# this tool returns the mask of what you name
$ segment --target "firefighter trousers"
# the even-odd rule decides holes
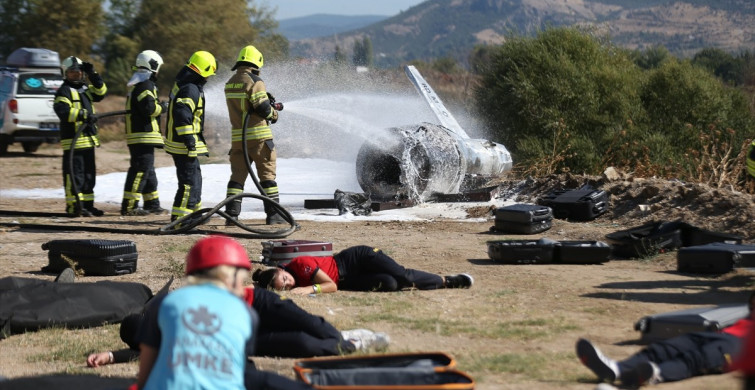
[[[130,165],[127,175],[123,193],[122,212],[132,210],[138,207],[140,199],[143,199],[145,203],[159,199],[157,188],[158,182],[154,167],[154,153],[155,147],[150,145],[128,145],[130,156]]]
[[[71,150],[64,150],[62,162],[63,181],[66,200],[66,212],[70,214],[75,213],[76,198],[80,201],[89,203],[94,201],[94,189],[96,181],[96,173],[95,150],[93,147],[86,149],[76,149],[73,153],[73,172],[70,167]]]
[[[200,164],[198,158],[181,155],[172,155],[176,169],[178,187],[171,212],[172,219],[177,219],[189,214],[201,207],[201,202],[202,180]]]

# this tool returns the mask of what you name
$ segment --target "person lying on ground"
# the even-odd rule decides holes
[[[262,288],[270,288],[281,291],[288,290],[295,294],[304,295],[336,292],[338,289],[354,291],[396,291],[406,288],[414,288],[422,290],[430,290],[444,288],[470,288],[474,281],[470,275],[463,273],[444,277],[423,271],[403,267],[379,249],[367,246],[353,246],[331,256],[320,257],[306,256],[295,257],[288,263],[280,267],[256,270],[253,275],[253,280]]]
[[[652,343],[637,353],[619,362],[607,357],[587,339],[579,339],[576,344],[576,353],[581,362],[598,376],[599,381],[612,383],[619,379],[624,386],[638,386],[677,381],[700,375],[725,373],[732,370],[732,363],[738,356],[742,348],[744,339],[753,328],[752,312],[755,305],[755,291],[748,299],[749,316],[720,331],[695,332]]]
[[[244,299],[257,313],[260,319],[254,356],[263,356],[287,358],[301,358],[323,356],[336,356],[357,351],[379,350],[388,347],[389,337],[384,333],[361,329],[339,331],[322,317],[314,315],[304,310],[289,299],[283,298],[271,291],[246,286]],[[90,354],[87,358],[87,366],[95,368],[103,365],[133,361],[139,358],[139,346],[135,339],[143,317],[142,313],[128,316],[121,324],[120,333],[121,340],[129,346],[124,349]]]

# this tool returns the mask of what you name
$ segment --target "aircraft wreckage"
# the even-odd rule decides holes
[[[407,199],[418,202],[424,201],[436,194],[457,194],[465,185],[465,180],[482,177],[495,177],[512,168],[511,155],[503,145],[488,140],[471,138],[446,108],[432,88],[414,66],[405,66],[405,72],[438,118],[440,124],[426,123],[387,129],[387,135],[365,142],[359,150],[356,163],[357,179],[362,189],[374,199]]]

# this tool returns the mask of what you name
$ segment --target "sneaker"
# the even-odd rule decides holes
[[[124,216],[144,216],[149,214],[151,213],[147,210],[142,209],[138,208],[134,208],[136,209],[125,210],[121,210],[121,215]]]
[[[104,211],[101,210],[94,207],[91,207],[86,209],[91,215],[89,216],[92,216],[99,217],[104,215]],[[82,216],[84,211],[85,210],[82,210]]]
[[[464,273],[453,275],[445,276],[445,288],[469,288],[473,285],[474,281],[473,277],[471,275]]]
[[[613,383],[620,374],[617,362],[607,357],[596,347],[589,341],[585,339],[579,339],[576,345],[576,352],[578,357],[582,363],[596,374],[601,382],[606,381]]]
[[[619,390],[619,388],[607,383],[601,383],[597,385],[594,390]]]
[[[75,273],[73,269],[71,268],[65,268],[64,270],[60,272],[56,278],[55,277],[54,282],[59,283],[73,283],[75,279]]]
[[[365,329],[355,329],[353,330],[345,330],[341,332],[343,339],[349,341],[360,351],[366,351],[371,349],[378,350],[383,350],[387,348],[390,342],[390,338],[387,334],[380,332],[375,332]]]
[[[654,385],[663,382],[661,375],[661,371],[658,365],[653,362],[648,361],[638,364],[635,370],[637,380],[636,384],[639,386],[646,385]]]

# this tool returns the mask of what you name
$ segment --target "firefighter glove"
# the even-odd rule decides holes
[[[81,66],[81,70],[90,76],[97,72],[95,72],[93,64],[92,64],[88,62],[83,62]]]
[[[272,109],[271,117],[270,118],[270,122],[274,124],[275,123],[277,122],[278,118],[278,111],[274,109]]]
[[[168,110],[169,106],[169,101],[165,101],[158,103],[161,107],[162,111],[165,112]]]

